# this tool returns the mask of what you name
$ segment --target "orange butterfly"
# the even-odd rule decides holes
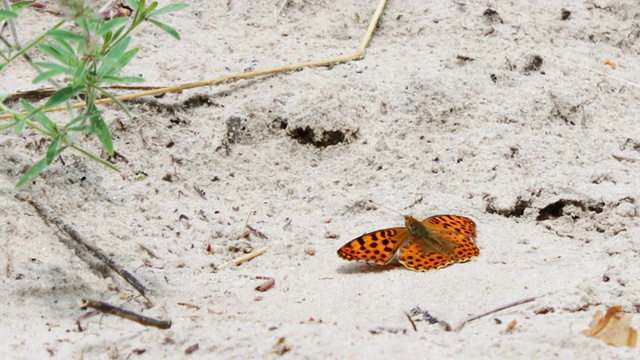
[[[337,252],[338,256],[346,260],[365,261],[381,264],[387,264],[398,252],[398,259],[407,269],[418,271],[424,271],[442,268],[457,262],[466,262],[479,255],[479,248],[475,245],[476,231],[476,224],[470,219],[462,216],[452,215],[438,215],[420,221],[410,216],[405,216],[405,227],[388,228],[365,234],[343,245]]]

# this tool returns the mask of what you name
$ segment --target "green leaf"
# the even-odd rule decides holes
[[[59,132],[56,124],[52,121],[42,112],[41,113],[41,108],[37,108],[26,100],[21,97],[20,102],[23,107],[29,114],[31,116],[42,125],[43,125],[48,132],[50,136],[53,136]]]
[[[0,131],[1,131],[5,130],[14,126],[18,123],[18,121],[15,121],[1,125],[0,126]]]
[[[97,77],[98,75],[99,81],[97,82],[102,83],[102,78],[111,76],[116,73],[120,70],[120,66],[117,62],[106,59],[104,59],[102,64],[98,70]]]
[[[86,79],[87,73],[86,75],[88,64],[88,60],[85,60],[80,63],[75,69],[73,75],[73,85],[81,86],[85,86],[84,85],[87,80]]]
[[[101,80],[104,77],[109,77],[113,76],[122,70],[122,68],[128,64],[132,58],[136,55],[139,50],[137,47],[128,51],[123,54],[117,59],[110,56],[103,59],[103,63],[98,71],[98,75]]]
[[[76,59],[75,54],[64,47],[57,44],[42,44],[38,46],[42,51],[51,56],[60,62],[68,65],[72,66]]]
[[[57,137],[52,140],[52,142],[48,148],[46,156],[42,159],[36,163],[29,169],[25,173],[17,183],[15,188],[20,188],[32,180],[36,177],[49,165],[53,162],[53,161],[67,146],[58,148],[60,138]]]
[[[103,21],[92,17],[85,16],[83,17],[78,17],[74,20],[76,20],[76,24],[81,27],[83,35],[89,34],[93,34],[97,31],[98,27],[98,24],[102,22]]]
[[[75,126],[69,127],[67,129],[68,131],[79,132],[83,132],[87,133],[94,134],[96,133],[94,128],[92,126],[86,125],[77,125],[79,126]]]
[[[60,72],[56,71],[45,71],[47,72],[42,72],[32,80],[32,84],[36,84],[40,82],[48,80],[60,74]]]
[[[41,68],[44,68],[55,71],[59,71],[60,73],[64,73],[73,74],[73,73],[72,69],[66,66],[63,66],[59,64],[50,62],[35,62],[36,65]]]
[[[16,184],[16,188],[20,188],[32,180],[36,177],[47,167],[46,158],[43,158],[28,169],[25,173],[19,180]]]
[[[47,165],[51,164],[57,155],[58,153],[58,148],[60,141],[61,135],[54,137],[52,141],[47,150],[46,156],[45,157],[45,161]]]
[[[116,73],[118,72],[132,60],[138,52],[140,48],[135,48],[128,51],[121,56],[117,60],[117,68]]]
[[[18,135],[20,135],[22,132],[24,128],[26,121],[26,117],[22,119],[22,120],[14,122],[14,132]]]
[[[113,75],[119,71],[125,64],[120,63],[119,59],[125,52],[129,44],[131,39],[130,37],[126,37],[107,51],[106,55],[102,58],[103,62],[98,70],[98,77]]]
[[[60,75],[60,72],[56,71],[46,71],[48,72],[43,72],[41,73],[33,79],[32,84],[36,84],[40,82],[48,80],[58,75]]]
[[[101,52],[106,48],[106,45],[111,43],[112,39],[116,39],[113,37],[113,33],[109,32],[107,32],[107,33],[103,35],[103,46]]]
[[[9,64],[7,63],[2,63],[4,64],[0,64],[0,70],[1,72],[3,68],[7,65]]]
[[[172,4],[154,11],[149,14],[147,18],[155,17],[159,16],[159,15],[171,12],[180,10],[188,6],[188,4],[184,3],[180,3],[178,4]]]
[[[180,40],[180,36],[177,31],[170,26],[168,25],[153,19],[148,19],[148,21],[149,21],[158,27],[166,32],[173,37],[178,40]]]
[[[144,82],[144,79],[140,77],[127,76],[123,77],[115,76],[103,76],[105,77],[101,77],[101,83],[137,83]]]
[[[39,109],[25,99],[24,98],[20,98],[19,101],[23,107],[29,114],[30,117],[34,112],[39,111]]]
[[[113,155],[113,145],[111,135],[107,126],[102,117],[102,114],[96,110],[96,113],[90,117],[91,122],[95,130],[97,135],[106,151],[111,155]]]
[[[97,32],[97,36],[98,35],[102,36],[110,32],[114,28],[129,21],[130,20],[126,17],[117,17],[102,23]]]
[[[130,43],[131,39],[131,37],[127,36],[111,48],[105,56],[106,59],[114,60],[120,57],[126,50]]]
[[[88,111],[85,111],[72,120],[64,126],[65,129],[71,131],[84,131],[86,130],[71,130],[74,129],[73,125],[77,123],[82,123],[78,127],[88,126],[84,124],[84,120],[92,116],[92,113]],[[91,132],[92,131],[85,131],[87,132]]]
[[[122,67],[126,66],[135,55],[139,52],[139,48],[132,48],[123,54],[118,60],[118,62],[122,64]]]
[[[144,8],[144,12],[143,16],[146,20],[150,13],[151,13],[157,8],[158,4],[156,1],[153,1],[148,7]]]
[[[81,84],[76,86],[68,86],[60,89],[55,92],[49,99],[44,106],[45,109],[54,107],[66,101],[70,98],[81,92],[85,88]]]
[[[122,101],[106,90],[100,87],[95,88],[104,95],[111,99],[124,111],[126,115],[130,118],[132,117],[126,106]]]
[[[64,74],[73,75],[73,71],[71,68],[67,67],[54,63],[36,63],[37,67],[44,68],[51,70],[42,72],[31,81],[35,84],[42,81],[47,80],[57,75]]]
[[[14,19],[18,18],[18,14],[15,12],[3,9],[0,9],[0,20],[9,19]]]
[[[139,9],[138,8],[139,1],[137,0],[127,0],[127,2],[131,8],[135,9]]]
[[[28,6],[34,2],[35,1],[23,1],[21,2],[15,3],[11,5],[12,12],[13,11],[17,12],[20,10]]]
[[[123,27],[118,28],[113,34],[112,39],[118,39],[122,33],[125,29],[124,25]]]
[[[71,41],[77,43],[84,41],[84,37],[80,34],[66,30],[55,29],[47,32],[47,35],[59,42],[64,41]]]

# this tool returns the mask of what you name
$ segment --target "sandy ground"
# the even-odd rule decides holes
[[[60,232],[44,223],[32,206],[16,199],[14,185],[26,167],[44,154],[39,135],[0,134],[1,287],[0,357],[5,358],[115,359],[202,358],[477,358],[639,358],[639,349],[615,348],[581,334],[596,311],[617,305],[636,315],[640,301],[640,179],[640,75],[640,8],[635,0],[475,2],[457,1],[390,1],[364,60],[130,102],[131,120],[112,106],[105,107],[117,150],[129,160],[115,159],[119,174],[69,151],[24,190],[43,202],[145,283],[161,304],[151,309],[126,282],[59,238]],[[147,25],[135,40],[141,52],[126,71],[144,76],[148,85],[170,85],[354,52],[377,4],[373,1],[291,1],[279,16],[273,1],[196,1],[187,9],[164,18],[183,35],[180,42]],[[335,255],[340,246],[363,233],[403,224],[402,216],[381,206],[421,218],[443,213],[463,214],[477,221],[480,256],[471,262],[421,274],[397,265],[382,266],[346,262]],[[77,301],[84,298],[97,299],[148,315],[171,318],[170,330],[152,329],[108,314],[84,318]],[[2,72],[0,93],[31,89],[32,73],[20,62]],[[478,319],[456,333],[426,321],[428,315],[455,326],[467,317],[514,301],[547,294],[542,298]],[[27,39],[60,19],[28,8],[20,30]],[[214,267],[266,245],[270,250],[248,263],[215,271]],[[265,293],[254,289],[263,282],[255,276],[274,277],[276,285]],[[82,146],[101,152],[95,139],[79,139]],[[268,236],[244,235],[246,223]],[[288,351],[281,356],[274,348],[281,337]],[[561,20],[561,8],[571,11],[569,19]],[[186,356],[185,350],[196,343],[199,349]],[[361,206],[370,199],[379,205]]]

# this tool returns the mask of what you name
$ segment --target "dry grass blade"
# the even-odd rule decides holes
[[[355,60],[359,60],[363,58],[365,54],[365,50],[369,44],[386,4],[386,0],[381,0],[371,20],[365,35],[358,49],[353,53],[334,57],[291,64],[279,67],[225,76],[219,78],[194,82],[175,86],[159,88],[121,96],[117,97],[118,100],[123,101],[144,97],[185,90],[199,87],[212,86],[234,82],[240,80],[253,78],[273,74],[299,70],[308,67],[328,66]],[[45,112],[51,112],[67,110],[66,105],[48,109]],[[95,104],[104,104],[113,102],[112,98],[105,98],[95,101]],[[71,106],[74,108],[81,108],[85,107],[85,103],[76,103]],[[0,119],[6,119],[11,118],[11,114],[2,114]]]
[[[227,262],[220,265],[215,268],[216,270],[220,270],[227,267],[232,264],[238,265],[242,264],[242,263],[253,259],[263,254],[267,251],[269,247],[265,245],[265,247],[259,249],[255,251]]]

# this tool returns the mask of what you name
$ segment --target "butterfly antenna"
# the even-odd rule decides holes
[[[404,217],[404,214],[401,213],[393,209],[383,205],[379,204],[374,201],[370,199],[371,200],[368,200],[369,203],[377,207],[383,208],[390,211],[398,214]]]

